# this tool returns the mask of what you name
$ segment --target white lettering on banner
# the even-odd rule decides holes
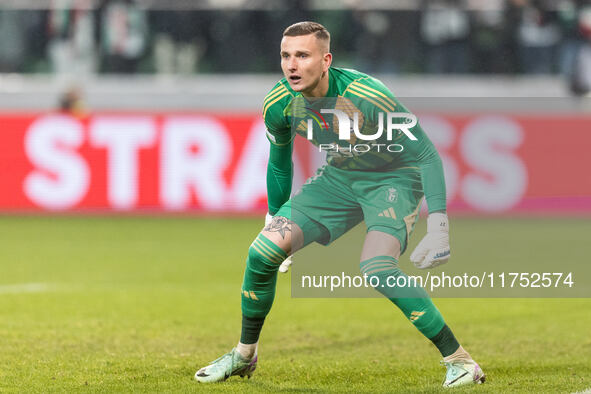
[[[232,194],[229,202],[232,209],[245,210],[253,208],[256,204],[258,200],[267,196],[266,178],[267,166],[269,156],[270,144],[265,137],[266,129],[264,122],[262,120],[255,122],[249,132],[247,140],[243,149],[233,177],[232,190]],[[298,155],[294,152],[292,159],[294,163],[294,175],[292,185],[292,190],[295,190],[305,182],[305,176],[302,171],[302,167],[299,162]],[[312,148],[310,153],[316,155],[316,151]]]
[[[427,115],[421,117],[421,126],[435,146],[441,158],[443,165],[446,184],[446,197],[448,202],[453,200],[457,193],[460,174],[457,164],[449,153],[449,150],[455,145],[456,135],[454,127],[450,122],[443,118],[437,116]]]
[[[240,155],[240,159],[233,177],[232,194],[230,203],[232,207],[241,210],[246,210],[253,207],[259,198],[263,198],[267,196],[266,181],[267,162],[269,158],[269,143],[265,136],[266,132],[266,128],[263,121],[255,122],[249,133],[244,147]]]
[[[49,115],[36,120],[27,131],[25,138],[25,149],[28,158],[36,168],[25,178],[23,186],[26,196],[37,205],[47,209],[65,209],[73,207],[84,197],[89,188],[90,174],[87,163],[75,150],[83,144],[84,140],[83,126],[74,118],[62,115]]]
[[[23,180],[22,186],[25,196],[34,204],[44,209],[57,210],[73,208],[82,203],[89,190],[92,177],[87,159],[79,152],[87,136],[91,149],[107,149],[107,169],[96,168],[107,173],[106,207],[125,210],[138,208],[142,180],[151,185],[156,174],[142,172],[142,167],[153,163],[141,163],[139,152],[143,149],[153,147],[158,149],[159,177],[158,193],[161,210],[180,210],[192,208],[191,199],[194,194],[202,211],[249,211],[266,195],[266,168],[270,144],[265,139],[265,128],[262,120],[256,120],[249,130],[229,130],[214,117],[194,115],[175,115],[165,118],[161,130],[156,130],[159,124],[153,115],[98,115],[90,120],[88,132],[76,118],[63,115],[45,115],[33,122],[25,134],[24,142],[26,155],[34,167]],[[525,132],[517,121],[508,116],[479,116],[472,118],[464,128],[457,128],[454,121],[435,115],[421,116],[422,125],[437,148],[442,159],[446,178],[448,202],[460,199],[476,211],[499,212],[514,208],[525,195],[528,185],[527,168],[517,149],[524,143]],[[320,158],[316,149],[308,143],[299,148],[310,149],[310,153],[294,154],[294,192],[305,175],[306,167],[297,161],[303,156],[315,161]],[[245,144],[236,149],[231,134],[249,132]],[[237,160],[236,168],[228,174],[228,165]]]
[[[191,190],[195,192],[204,209],[219,210],[226,208],[225,202],[226,190],[223,174],[232,157],[232,143],[223,124],[211,117],[202,117],[198,116],[186,117],[177,116],[169,118],[164,122],[161,146],[160,163],[160,197],[163,204],[166,209],[180,210],[188,208],[190,204]]]
[[[526,191],[528,182],[527,171],[525,165],[513,151],[523,143],[523,131],[517,123],[505,117],[495,116],[487,116],[473,120],[466,128],[460,146],[461,152],[466,162],[474,169],[479,170],[482,174],[469,173],[464,179],[462,186],[462,198],[475,209],[492,212],[506,210],[511,208],[520,201]]]
[[[155,125],[152,117],[101,116],[94,119],[90,126],[90,138],[93,146],[107,148],[107,176],[108,180],[107,197],[111,206],[117,209],[129,209],[134,207],[138,199],[138,180],[139,176],[138,165],[138,149],[149,147],[155,143],[156,133]]]

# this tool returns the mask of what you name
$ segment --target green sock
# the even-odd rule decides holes
[[[241,302],[243,318],[243,324],[241,342],[247,344],[257,342],[264,320],[271,308],[274,299],[278,267],[287,256],[284,251],[264,236],[260,234],[251,245],[249,250],[241,293]]]
[[[391,256],[377,256],[360,263],[361,272],[367,276],[369,281],[372,276],[378,278],[378,285],[376,289],[394,303],[422,334],[429,338],[436,336],[441,330],[445,323],[441,314],[435,306],[426,291],[417,284],[409,280],[408,276],[399,269],[397,260]],[[391,286],[393,280],[402,286]],[[389,280],[388,277],[395,278]]]
[[[242,318],[242,326],[241,337],[240,342],[244,344],[253,344],[258,342],[259,338],[264,322],[265,318],[250,318],[243,315]]]
[[[449,327],[445,324],[439,333],[433,337],[429,338],[438,349],[444,358],[454,353],[460,346],[453,333]]]

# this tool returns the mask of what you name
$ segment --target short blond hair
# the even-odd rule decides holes
[[[291,37],[296,36],[300,36],[312,34],[319,40],[325,42],[328,48],[330,48],[330,34],[324,26],[319,23],[310,21],[303,21],[291,25],[286,28],[283,33],[283,36],[287,36]]]

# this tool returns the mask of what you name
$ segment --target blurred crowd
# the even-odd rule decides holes
[[[591,66],[583,60],[591,42],[591,0],[417,0],[416,10],[365,10],[354,6],[353,0],[348,8],[333,10],[308,8],[305,0],[276,0],[274,9],[199,9],[169,10],[145,8],[133,0],[53,0],[51,8],[44,10],[0,9],[0,72],[35,73],[155,73],[168,74],[270,72],[278,72],[278,48],[282,30],[294,21],[313,20],[321,22],[331,31],[333,51],[338,65],[358,68],[367,72],[390,73],[446,73],[573,74],[577,68]]]

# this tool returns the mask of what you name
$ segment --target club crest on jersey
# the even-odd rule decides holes
[[[387,201],[390,202],[396,202],[398,197],[398,195],[397,191],[394,187],[390,187],[387,191]]]

